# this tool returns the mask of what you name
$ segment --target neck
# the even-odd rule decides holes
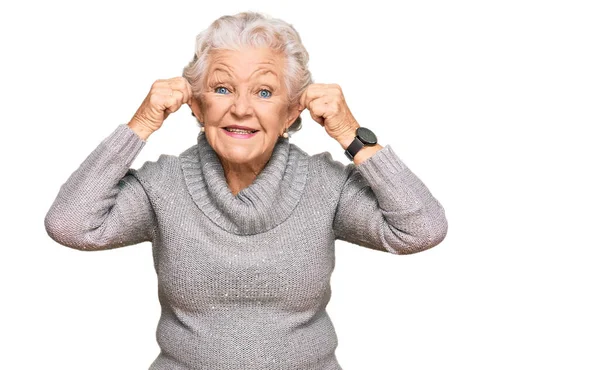
[[[256,162],[248,163],[235,163],[229,162],[219,157],[219,159],[223,168],[225,178],[228,186],[233,195],[237,195],[241,190],[251,185],[258,175],[264,168],[270,157],[270,153],[269,155]]]

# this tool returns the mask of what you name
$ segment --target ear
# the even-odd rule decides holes
[[[288,116],[286,124],[286,128],[289,128],[295,121],[300,115],[303,110],[300,105],[299,103],[295,104],[291,104],[289,108],[288,109]]]
[[[191,109],[194,115],[200,122],[204,123],[204,118],[203,111],[201,105],[201,103],[199,99],[195,97],[193,97],[191,103]]]

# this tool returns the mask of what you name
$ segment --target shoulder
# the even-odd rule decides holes
[[[327,151],[311,155],[308,154],[294,144],[290,144],[302,153],[307,159],[309,171],[311,175],[320,178],[329,183],[343,182],[354,172],[356,172],[356,167],[354,163],[345,164],[333,158],[332,154]]]
[[[181,164],[182,158],[190,157],[190,152],[195,148],[191,147],[179,155],[180,156],[162,154],[154,161],[145,161],[139,169],[130,169],[128,173],[132,175],[146,187],[148,188],[155,187],[161,187],[165,184],[172,184],[175,179],[180,176],[181,170]]]

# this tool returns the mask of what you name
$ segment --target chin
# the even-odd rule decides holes
[[[238,164],[249,163],[256,161],[257,155],[255,148],[249,148],[239,145],[241,146],[227,148],[227,150],[221,152],[217,152],[221,158],[223,158],[229,162]]]

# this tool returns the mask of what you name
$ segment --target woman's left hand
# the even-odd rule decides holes
[[[313,119],[324,127],[327,133],[333,138],[340,141],[349,137],[354,137],[356,129],[360,126],[350,111],[344,98],[341,87],[336,84],[310,84],[300,98],[301,110],[308,108]]]

